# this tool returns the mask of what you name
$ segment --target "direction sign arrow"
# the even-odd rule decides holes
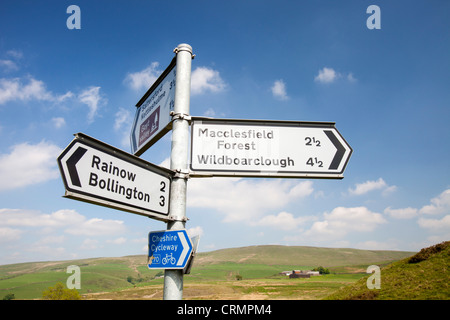
[[[344,146],[339,141],[333,132],[329,130],[324,130],[324,132],[336,148],[337,150],[331,163],[329,167],[330,170],[336,170],[341,162],[344,156],[346,150]]]
[[[191,129],[191,177],[202,176],[280,177],[305,178],[329,178],[342,179],[345,168],[352,153],[352,149],[337,130],[333,122],[307,122],[259,120],[217,119],[194,117]]]
[[[81,187],[81,183],[79,177],[76,167],[76,165],[81,158],[85,153],[88,150],[82,147],[78,147],[75,151],[70,157],[67,161],[67,166],[70,176],[72,184],[75,186]]]
[[[176,67],[176,59],[175,57],[166,69],[144,95],[136,105],[137,108],[130,136],[132,154],[139,156],[140,155],[163,136],[170,130],[172,118],[169,112],[174,111]]]
[[[184,269],[191,255],[193,248],[191,241],[188,236],[186,230],[182,229],[183,230],[167,231],[168,230],[149,232],[149,244],[148,267],[151,269]]]
[[[66,197],[146,216],[168,222],[170,190],[171,183],[174,172],[168,169],[157,166],[81,133],[77,133],[75,138],[57,159],[60,170],[66,190]]]

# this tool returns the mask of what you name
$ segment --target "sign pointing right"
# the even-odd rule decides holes
[[[332,131],[328,130],[324,130],[324,132],[336,148],[337,150],[335,155],[329,167],[330,170],[334,170],[338,168],[344,155],[346,150],[345,148],[339,141]]]
[[[193,118],[191,138],[191,176],[230,176],[253,177],[329,178],[342,179],[345,168],[352,152],[351,148],[337,130],[332,122],[307,122],[259,120]]]
[[[148,267],[151,269],[184,269],[191,256],[193,248],[192,243],[185,229],[180,230],[173,230],[155,231],[149,233],[149,244]]]

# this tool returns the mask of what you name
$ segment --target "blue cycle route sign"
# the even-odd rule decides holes
[[[168,230],[149,232],[149,244],[148,267],[151,269],[184,269],[191,255],[193,248],[190,238],[189,238],[185,229],[181,230],[167,231]]]

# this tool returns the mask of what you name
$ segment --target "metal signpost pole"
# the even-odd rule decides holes
[[[173,115],[173,125],[170,168],[177,173],[174,177],[171,186],[169,213],[172,220],[167,223],[167,230],[179,230],[184,229],[186,220],[186,192],[188,173],[188,155],[189,133],[190,82],[191,78],[191,62],[193,55],[191,46],[187,44],[181,44],[173,51],[177,54],[176,73],[175,103]],[[164,279],[164,287],[163,300],[181,300],[183,292],[183,269],[173,270],[166,269]]]

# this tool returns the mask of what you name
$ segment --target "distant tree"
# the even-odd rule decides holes
[[[242,276],[238,274],[237,276],[236,274],[236,280],[239,280],[237,281],[242,280]]]
[[[11,300],[15,299],[15,295],[12,293],[8,293],[10,294],[6,294],[3,298],[3,300]]]
[[[132,284],[134,284],[134,280],[132,276],[128,276],[127,279],[128,282]]]
[[[82,298],[78,291],[75,289],[69,289],[65,288],[63,284],[61,282],[57,282],[55,286],[49,288],[43,291],[42,295],[42,299],[47,300],[81,300]]]
[[[320,274],[330,274],[330,272],[328,268],[325,268],[321,266],[318,267],[313,269],[312,271],[319,271]]]
[[[145,281],[145,279],[140,277],[139,275],[139,278],[133,278],[132,276],[128,276],[127,278],[127,282],[128,282],[134,285],[137,283]]]

